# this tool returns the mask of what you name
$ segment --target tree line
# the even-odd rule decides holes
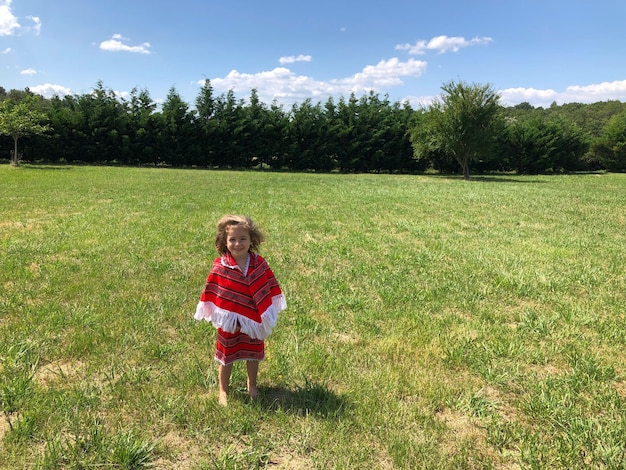
[[[373,92],[359,97],[353,95],[314,103],[311,98],[287,108],[275,102],[269,105],[261,101],[256,90],[252,89],[248,100],[238,99],[232,90],[219,96],[215,94],[210,82],[206,79],[191,107],[172,86],[160,107],[146,90],[134,89],[123,99],[98,81],[91,93],[46,99],[27,90],[0,90],[0,159],[14,158],[33,162],[138,165],[236,169],[264,168],[293,171],[418,173],[428,171],[464,174],[499,171],[525,173],[565,172],[597,170],[626,171],[626,104],[616,101],[582,104],[553,105],[548,108],[534,107],[527,103],[509,107],[502,106],[492,86],[453,81],[442,85],[443,94],[428,107],[413,109],[408,102],[394,102]]]

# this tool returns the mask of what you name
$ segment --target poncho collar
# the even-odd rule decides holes
[[[241,271],[241,269],[230,252],[226,250],[226,253],[222,255],[221,260],[222,265],[231,269],[236,269]],[[248,255],[246,263],[245,268],[242,272],[243,275],[246,276],[249,270],[253,256],[253,252],[248,252]]]

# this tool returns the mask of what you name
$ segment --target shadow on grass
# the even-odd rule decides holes
[[[350,406],[349,402],[343,397],[336,394],[323,385],[306,382],[304,386],[287,387],[283,386],[260,388],[257,399],[260,406],[269,411],[274,411],[281,410],[285,412],[300,415],[307,415],[311,414],[325,418],[336,418],[340,416],[348,410]]]
[[[49,164],[33,164],[27,163],[29,164],[22,164],[18,167],[28,170],[52,170],[50,171],[62,170],[69,171],[73,169],[70,165],[57,164],[53,165]]]
[[[476,176],[471,176],[468,182],[481,182],[504,183],[544,183],[545,181],[526,176],[515,177],[511,176],[502,176],[494,175],[490,176],[478,175]],[[439,177],[445,179],[458,180],[463,180],[463,175],[446,175],[444,176]]]

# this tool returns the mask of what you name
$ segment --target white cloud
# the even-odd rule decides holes
[[[41,22],[39,17],[31,16],[26,17],[32,21],[33,21],[34,25],[34,26],[31,28],[35,30],[36,35],[39,35],[41,31]]]
[[[493,41],[493,39],[489,37],[475,38],[468,40],[462,37],[450,37],[444,35],[433,37],[430,41],[420,40],[413,44],[399,44],[395,46],[396,50],[402,50],[406,51],[411,55],[422,55],[429,51],[436,51],[441,54],[451,51],[456,52],[463,48],[479,45],[485,45]]]
[[[33,16],[27,16],[26,18],[30,20],[35,24],[31,27],[22,27],[17,18],[12,12],[11,7],[12,0],[0,0],[0,36],[10,36],[22,29],[26,31],[34,30],[36,35],[39,35],[41,30],[41,22],[39,17]]]
[[[47,83],[42,85],[38,85],[28,88],[34,93],[39,94],[47,98],[51,98],[52,96],[57,95],[61,97],[73,94],[72,90],[66,87],[60,85],[50,84]]]
[[[626,80],[621,81],[605,82],[583,86],[576,86],[576,85],[567,87],[565,94],[571,98],[580,98],[593,101],[593,102],[609,100],[617,100],[626,101]]]
[[[332,81],[339,84],[345,84],[351,92],[375,90],[381,87],[399,86],[403,84],[401,77],[416,77],[421,76],[427,67],[427,62],[416,60],[412,58],[405,62],[401,61],[396,57],[386,60],[382,60],[375,66],[368,65],[360,72],[351,77]]]
[[[432,104],[435,101],[436,97],[431,95],[426,95],[422,96],[408,96],[401,100],[400,101],[404,102],[408,102],[414,109],[420,108],[426,108]]]
[[[505,106],[512,106],[526,102],[535,107],[549,107],[554,103],[561,105],[567,103],[583,103],[587,104],[611,100],[626,101],[626,80],[622,80],[582,86],[576,85],[569,86],[563,91],[557,91],[553,89],[541,89],[520,87],[497,90],[501,98],[501,104]],[[414,108],[430,106],[434,100],[441,96],[408,96],[403,101],[408,101]]]
[[[32,68],[27,68],[29,69],[22,70],[20,73],[20,74],[25,75],[34,75],[38,73],[37,70],[36,70]]]
[[[11,6],[12,0],[0,0],[0,36],[7,36],[11,35],[21,27],[17,19],[13,14],[11,10]]]
[[[235,92],[248,94],[253,88],[258,90],[260,99],[265,102],[272,102],[275,98],[281,102],[296,101],[314,96],[324,92],[326,88],[324,83],[315,80],[309,77],[297,75],[285,67],[279,67],[269,71],[264,71],[252,74],[241,73],[234,69],[223,78],[211,79],[211,84],[215,89],[225,92],[231,89]],[[200,80],[199,85],[203,84],[205,80]]]
[[[297,56],[284,56],[279,59],[279,63],[282,64],[288,64],[298,62],[310,62],[313,58],[309,55],[305,55],[301,54]]]
[[[120,98],[124,100],[129,99],[130,95],[130,93],[126,91],[121,91],[113,90],[113,93],[119,98]]]
[[[120,34],[114,34],[111,39],[101,42],[99,47],[103,50],[108,51],[112,51],[116,52],[119,51],[135,53],[147,54],[151,53],[150,49],[151,45],[147,42],[137,46],[130,46],[123,43],[128,39],[122,37]]]
[[[392,58],[388,60],[381,60],[377,65],[367,66],[360,72],[350,77],[325,81],[317,80],[311,77],[296,74],[287,68],[279,67],[269,71],[264,71],[252,74],[244,73],[233,70],[225,77],[211,79],[211,83],[214,89],[225,92],[232,89],[235,93],[248,94],[253,88],[257,90],[262,101],[269,102],[276,100],[284,104],[291,103],[311,98],[317,101],[326,99],[331,96],[336,97],[352,94],[372,91],[377,92],[387,87],[398,86],[403,84],[401,77],[416,77],[422,75],[427,66],[426,62],[413,59],[403,62],[396,58]],[[203,85],[204,79],[197,83]]]
[[[2,51],[0,51],[0,54],[8,54],[10,53],[12,49],[10,48],[11,47],[7,48]]]
[[[559,93],[551,89],[544,89],[544,90],[532,88],[525,88],[519,87],[517,88],[512,88],[500,90],[501,102],[505,105],[512,105],[524,102],[539,106],[544,106],[546,102],[548,105],[556,100],[559,95]]]
[[[605,82],[583,86],[577,85],[568,86],[564,91],[560,92],[550,89],[543,90],[532,88],[511,88],[500,91],[501,99],[502,103],[506,105],[515,105],[523,102],[527,102],[534,106],[548,107],[555,102],[558,104],[579,102],[580,103],[592,103],[610,100],[615,100],[626,101],[626,80],[621,81]]]

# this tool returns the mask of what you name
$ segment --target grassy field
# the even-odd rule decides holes
[[[470,182],[438,176],[330,175],[61,166],[10,168],[0,167],[0,468],[58,468],[289,469],[626,468],[626,175],[512,176],[478,177]],[[213,359],[215,330],[191,318],[213,257],[214,224],[224,213],[245,213],[256,219],[268,235],[262,251],[281,283],[289,306],[266,345],[267,357],[259,372],[260,397],[251,403],[245,395],[245,368],[238,364],[232,376],[233,395],[227,408],[217,405],[217,369]]]

